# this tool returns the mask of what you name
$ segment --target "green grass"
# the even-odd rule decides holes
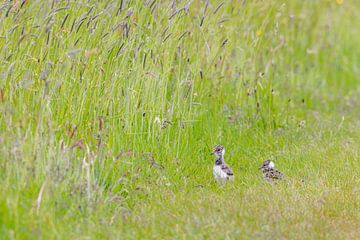
[[[355,0],[294,1],[212,1],[176,1],[175,5],[169,1],[36,1],[2,1],[0,13],[0,192],[0,238],[7,239],[301,239],[360,239],[360,117],[360,15],[360,3]],[[225,145],[227,161],[235,173],[235,181],[221,187],[212,178],[213,157],[209,155],[211,148],[218,143]],[[286,181],[273,185],[265,183],[258,168],[266,158],[271,158],[286,176]]]

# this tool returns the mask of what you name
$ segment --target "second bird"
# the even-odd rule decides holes
[[[260,168],[263,174],[265,180],[269,181],[267,182],[272,182],[275,180],[280,180],[284,177],[283,173],[282,173],[278,170],[274,169],[275,165],[272,161],[269,160],[265,160]]]

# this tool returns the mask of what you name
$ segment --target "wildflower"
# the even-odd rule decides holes
[[[272,89],[271,92],[272,95],[276,95],[280,92],[279,91]]]
[[[306,123],[306,121],[305,120],[301,120],[298,125],[298,127],[303,128],[305,127]]]
[[[159,124],[160,126],[161,122],[161,121],[159,117],[155,117],[154,122],[154,124]]]
[[[89,58],[90,57],[93,55],[96,55],[98,53],[98,49],[96,48],[94,48],[90,50],[86,50],[85,53],[85,57]]]
[[[161,128],[163,129],[167,128],[168,125],[172,124],[171,121],[169,121],[165,119],[162,121]]]

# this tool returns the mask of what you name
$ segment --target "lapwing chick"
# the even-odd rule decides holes
[[[275,165],[272,161],[268,160],[265,160],[262,165],[259,169],[261,169],[265,180],[269,181],[267,182],[272,182],[277,180],[281,180],[284,176],[279,170],[274,169]]]
[[[235,179],[234,178],[234,174],[230,167],[225,163],[224,158],[225,150],[224,146],[220,145],[216,145],[213,149],[212,154],[213,154],[217,157],[216,158],[213,169],[213,173],[215,180],[224,185],[226,181]]]

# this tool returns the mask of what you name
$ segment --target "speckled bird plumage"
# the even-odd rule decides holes
[[[268,160],[265,160],[260,168],[262,171],[264,179],[270,182],[272,182],[276,180],[280,180],[284,177],[283,173],[282,173],[278,170],[274,169],[275,165],[272,161]]]
[[[216,159],[213,168],[213,174],[215,179],[223,185],[224,185],[226,181],[235,179],[234,178],[234,174],[230,167],[226,164],[224,160],[225,148],[221,145],[216,145],[213,149],[212,154],[216,155]]]

